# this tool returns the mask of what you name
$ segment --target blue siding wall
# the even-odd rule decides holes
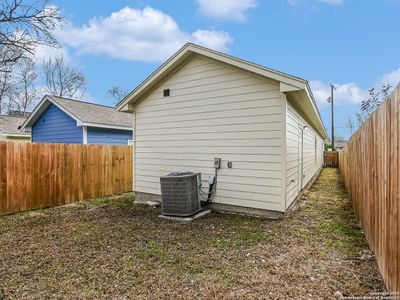
[[[132,131],[101,128],[88,127],[87,130],[88,144],[102,144],[123,145],[127,145],[129,140],[131,140],[133,135]]]
[[[57,106],[51,104],[48,108],[40,117],[32,127],[32,142],[66,143],[67,144],[83,144],[83,128],[76,125],[76,121],[57,107]]]

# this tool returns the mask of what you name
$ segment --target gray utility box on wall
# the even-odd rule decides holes
[[[198,193],[197,174],[190,172],[174,172],[160,178],[162,205],[162,215],[179,216],[190,216],[200,211],[201,207]]]

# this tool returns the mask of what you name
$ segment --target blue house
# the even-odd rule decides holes
[[[68,144],[98,144],[121,145],[127,145],[131,143],[133,133],[132,129],[133,125],[132,119],[130,114],[116,111],[114,107],[107,106],[70,99],[52,96],[45,96],[32,113],[21,126],[21,130],[31,130],[31,142],[65,143]]]

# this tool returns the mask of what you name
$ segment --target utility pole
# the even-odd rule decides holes
[[[328,103],[331,103],[331,135],[332,151],[335,151],[334,136],[334,92],[335,86],[332,84],[330,84],[331,90],[331,95],[328,99]]]

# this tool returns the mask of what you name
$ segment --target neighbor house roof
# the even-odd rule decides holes
[[[0,115],[0,133],[5,136],[10,137],[25,137],[29,138],[31,133],[27,132],[20,132],[19,128],[27,118],[23,117]]]
[[[60,109],[77,121],[77,126],[85,126],[117,129],[130,130],[132,129],[133,123],[131,115],[127,113],[118,111],[113,107],[71,99],[64,98],[46,95],[37,106],[32,113],[26,120],[22,126],[22,129],[32,127],[40,116],[52,104]]]
[[[299,77],[294,76],[281,72],[241,59],[213,50],[197,45],[191,43],[187,43],[136,88],[123,99],[117,106],[117,110],[129,112],[133,111],[134,104],[138,102],[153,89],[181,66],[195,55],[199,55],[243,69],[260,76],[275,80],[280,83],[280,91],[285,93],[295,107],[310,123],[317,132],[324,138],[327,136],[317,106],[313,97],[311,89],[307,81]]]
[[[346,146],[348,142],[347,140],[335,140],[335,148],[342,148],[346,147]]]

